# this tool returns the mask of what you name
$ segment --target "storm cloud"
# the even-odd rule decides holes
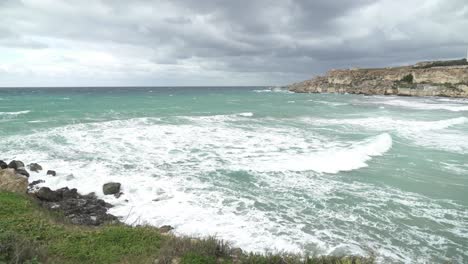
[[[134,1],[120,0],[2,0],[0,4],[0,86],[27,86],[174,85],[280,85],[303,80],[332,68],[369,67],[407,64],[422,60],[457,58],[465,56],[468,45],[468,2],[464,0],[354,0],[318,1],[296,0],[241,0],[237,1],[223,0],[202,1],[196,0],[170,0],[164,1],[138,0]]]

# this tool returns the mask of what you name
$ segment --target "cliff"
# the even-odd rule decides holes
[[[464,58],[463,60],[449,61],[423,62],[412,66],[408,66],[387,68],[334,70],[329,71],[325,76],[321,76],[288,86],[290,91],[301,93],[342,93],[376,95],[428,96],[463,97],[468,98],[468,63]]]

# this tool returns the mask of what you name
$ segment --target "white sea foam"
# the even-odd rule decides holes
[[[395,132],[400,136],[404,137],[421,146],[436,148],[461,153],[468,153],[468,134],[455,130],[449,130],[447,129],[468,123],[468,117],[459,117],[441,120],[431,121],[409,120],[397,119],[390,117],[370,117],[369,118],[337,119],[303,118],[302,120],[308,123],[312,123],[316,125],[336,125],[356,127],[356,126],[371,130],[385,132]]]
[[[313,171],[321,173],[337,173],[341,171],[349,171],[361,168],[367,166],[366,162],[370,160],[373,156],[381,156],[391,148],[392,144],[392,139],[389,134],[385,133],[375,137],[367,139],[361,142],[349,144],[347,147],[335,147],[305,154],[281,154],[265,157],[248,158],[242,161],[243,165],[239,167],[236,163],[231,169],[248,169],[262,171]],[[249,164],[255,164],[254,168],[248,168]]]
[[[237,114],[240,116],[247,117],[252,117],[254,114],[250,112],[246,112],[244,113]]]
[[[281,125],[280,120],[270,126],[260,125],[240,114],[204,116],[180,116],[173,119],[146,118],[71,125],[36,132],[30,135],[12,136],[1,139],[0,150],[6,159],[17,159],[40,163],[45,168],[58,170],[58,177],[45,177],[44,172],[31,174],[31,180],[46,179],[45,185],[54,188],[66,186],[78,188],[82,192],[95,192],[102,198],[116,206],[110,212],[121,217],[129,224],[148,223],[157,226],[167,224],[174,226],[176,233],[201,236],[215,235],[247,250],[286,250],[296,252],[308,250],[324,254],[341,252],[366,255],[370,248],[382,262],[408,262],[424,254],[419,264],[432,257],[438,260],[449,260],[438,253],[455,248],[466,249],[462,235],[467,229],[465,220],[468,216],[465,207],[449,201],[441,201],[395,188],[359,181],[350,174],[340,175],[340,171],[356,170],[371,165],[372,159],[376,161],[392,149],[394,134],[426,134],[465,124],[467,118],[416,122],[388,118],[334,119],[306,119],[316,126],[332,125],[349,126],[355,130],[356,126],[374,136],[352,140],[345,140],[316,133],[312,130]],[[429,221],[451,235],[445,237],[441,234],[408,225],[403,231],[398,223],[406,219],[410,221],[415,218]],[[124,196],[119,199],[102,195],[101,185],[109,181],[122,182]],[[458,257],[468,257],[463,251]],[[419,247],[401,247],[415,244]]]
[[[330,101],[316,100],[307,100],[307,101],[315,103],[323,104],[333,106],[341,106],[348,105],[348,103],[343,103]]]
[[[29,113],[32,111],[28,110],[23,110],[25,111],[9,112],[0,112],[0,116],[15,116]]]
[[[452,102],[453,103],[442,103],[435,101],[428,101],[402,100],[385,100],[383,101],[378,101],[374,103],[408,108],[412,109],[425,110],[444,110],[456,112],[463,111],[468,111],[468,103],[460,103],[456,104]]]
[[[254,91],[252,92],[261,93],[294,93],[290,91],[289,90],[276,87],[275,88],[263,89],[252,90]]]

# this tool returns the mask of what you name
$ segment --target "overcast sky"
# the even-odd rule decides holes
[[[468,46],[468,0],[252,0],[153,0],[0,0],[0,86],[103,86],[152,85],[156,86],[177,85],[281,85],[306,79],[332,68],[383,66],[413,63],[420,60],[464,57]]]

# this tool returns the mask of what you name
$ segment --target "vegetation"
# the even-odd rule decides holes
[[[190,264],[243,263],[261,264],[274,263],[327,263],[334,264],[373,263],[373,258],[353,257],[305,257],[287,254],[244,254],[238,249],[233,248],[227,243],[214,238],[198,239],[193,239],[186,237],[177,237],[161,234],[157,228],[145,226],[131,227],[124,225],[109,225],[101,227],[88,227],[71,225],[59,215],[53,214],[41,208],[29,197],[22,195],[4,192],[0,192],[0,263],[27,263],[31,264],[42,263],[157,263],[161,264],[172,263]]]
[[[413,83],[414,78],[412,74],[409,74],[405,76],[401,79],[401,82],[409,83]]]
[[[439,67],[458,66],[468,65],[468,62],[466,58],[458,60],[437,61],[429,62],[428,63],[421,66],[415,67],[416,68],[426,68]]]

